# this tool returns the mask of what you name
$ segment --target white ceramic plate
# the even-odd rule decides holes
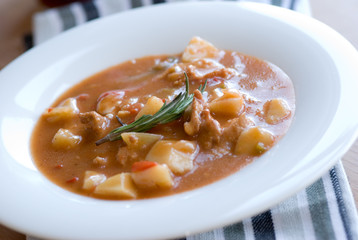
[[[251,3],[189,3],[162,5],[134,10],[98,20],[69,31],[29,51],[2,70],[0,74],[0,193],[0,222],[19,231],[43,238],[74,239],[157,239],[178,237],[218,227],[238,221],[267,209],[312,183],[331,167],[349,147],[356,136],[358,114],[356,90],[358,86],[357,52],[345,39],[328,27],[312,19],[294,12],[271,6]],[[295,119],[287,135],[271,150],[259,159],[241,171],[215,183],[199,189],[172,196],[148,200],[130,201],[108,201],[92,199],[70,193],[52,184],[35,168],[30,155],[29,140],[34,124],[41,113],[59,94],[73,84],[96,72],[126,60],[147,55],[181,52],[194,35],[203,37],[218,47],[238,51],[270,61],[282,68],[293,80],[297,98]]]

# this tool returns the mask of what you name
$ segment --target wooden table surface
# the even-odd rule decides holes
[[[34,13],[47,8],[37,0],[0,0],[0,70],[14,59],[20,55],[26,50],[24,46],[24,35],[31,33],[32,27],[31,18]],[[357,27],[358,19],[358,1],[354,0],[311,0],[312,16],[330,26],[339,32],[344,36],[358,49],[358,31]],[[342,160],[347,174],[356,204],[358,207],[358,141],[356,141],[349,151],[345,154]],[[22,240],[26,239],[25,235],[13,231],[0,224],[0,240]]]

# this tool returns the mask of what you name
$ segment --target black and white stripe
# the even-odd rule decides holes
[[[260,240],[275,240],[275,233],[271,212],[270,210],[256,216],[252,218],[252,224],[254,232],[255,239]]]

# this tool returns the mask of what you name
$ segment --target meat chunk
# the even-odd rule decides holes
[[[222,129],[218,121],[217,121],[211,116],[210,112],[207,108],[205,108],[201,115],[201,122],[200,129],[198,137],[198,141],[201,147],[205,149],[211,149],[214,145],[219,143],[222,132]]]
[[[80,120],[83,125],[83,128],[87,137],[90,136],[94,138],[99,138],[103,137],[106,133],[106,130],[109,125],[109,120],[105,117],[101,116],[101,115],[94,111],[89,111],[91,112],[81,113],[79,115]]]
[[[224,79],[229,79],[239,74],[237,72],[235,69],[226,67],[217,61],[210,59],[199,59],[192,62],[191,63],[191,64],[186,66],[185,69],[189,77],[192,81],[200,81],[202,82],[206,80],[204,79],[215,78],[213,77]]]
[[[236,70],[232,68],[227,68],[218,62],[214,60],[208,59],[200,59],[193,62],[185,64],[181,63],[174,66],[167,70],[166,76],[168,80],[174,84],[174,86],[181,86],[185,85],[185,79],[184,72],[186,72],[188,76],[191,81],[196,82],[204,83],[208,79],[214,78],[225,79],[230,79],[238,74]]]
[[[192,105],[190,120],[189,122],[184,123],[184,129],[187,134],[191,136],[198,135],[198,139],[199,145],[205,149],[209,149],[215,144],[219,143],[221,134],[222,134],[222,130],[220,125],[218,121],[217,121],[211,116],[210,111],[207,104],[199,90],[194,90],[194,99]]]
[[[120,147],[116,156],[117,161],[123,166],[131,162],[135,162],[141,159],[141,158],[143,159],[145,155],[143,156],[138,151],[134,151],[133,148],[129,148],[128,146],[122,146],[124,147]]]
[[[191,136],[193,136],[199,133],[201,122],[201,114],[206,104],[200,91],[195,89],[194,94],[194,98],[191,107],[192,107],[190,121],[184,123],[184,129],[187,134]]]

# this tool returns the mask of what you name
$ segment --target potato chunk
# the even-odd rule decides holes
[[[157,112],[158,112],[161,107],[162,107],[164,103],[163,102],[160,98],[153,96],[149,98],[146,103],[143,107],[138,113],[135,118],[135,120],[139,119],[141,116],[146,115],[153,115]]]
[[[127,133],[122,133],[121,136],[123,140],[127,145],[130,149],[137,149],[135,150],[145,149],[152,146],[154,143],[163,138],[163,136],[161,135],[148,133],[136,132],[125,132]]]
[[[97,186],[106,180],[106,176],[103,174],[98,173],[94,171],[86,171],[85,174],[82,188],[89,191],[93,191],[96,187]]]
[[[103,196],[109,196],[116,197],[124,199],[132,199],[137,197],[137,191],[133,181],[130,173],[120,173],[109,178],[105,181],[97,186],[94,191],[94,193]]]
[[[224,89],[222,90],[223,94],[221,97],[215,99],[209,104],[209,108],[212,113],[221,115],[234,116],[238,116],[241,112],[243,108],[244,104],[244,101],[242,96],[241,93],[234,89]]]
[[[144,161],[140,161],[133,164],[132,171],[131,175],[134,182],[139,188],[153,189],[154,188],[171,188],[174,183],[171,175],[171,171],[169,169],[166,165],[160,165],[155,162]]]
[[[288,104],[282,99],[274,99],[272,100],[267,102],[265,108],[266,106],[265,117],[265,121],[270,124],[276,124],[280,122],[290,114],[290,110]]]
[[[182,55],[182,61],[185,62],[190,62],[196,59],[207,58],[215,59],[215,58],[219,57],[220,52],[215,46],[199,37],[193,37],[185,49]]]
[[[237,142],[236,145],[234,153],[238,155],[239,154],[252,155],[256,156],[261,154],[268,150],[273,144],[275,139],[273,135],[269,132],[259,127],[251,127],[244,130],[239,137]]]
[[[172,140],[160,140],[154,145],[146,156],[145,160],[159,163],[160,164],[166,164],[173,173],[178,174],[183,174],[189,171],[193,168],[193,161],[197,153],[197,145],[195,142],[183,140],[178,141]]]
[[[76,146],[81,142],[82,138],[81,136],[74,135],[72,132],[66,129],[60,128],[54,136],[52,140],[52,144],[55,148],[60,149],[68,149],[72,148]]]
[[[68,98],[59,105],[57,107],[46,109],[48,110],[44,113],[44,117],[46,117],[47,121],[52,122],[69,119],[73,117],[75,114],[79,113],[79,110],[77,106],[77,102],[76,98]]]

